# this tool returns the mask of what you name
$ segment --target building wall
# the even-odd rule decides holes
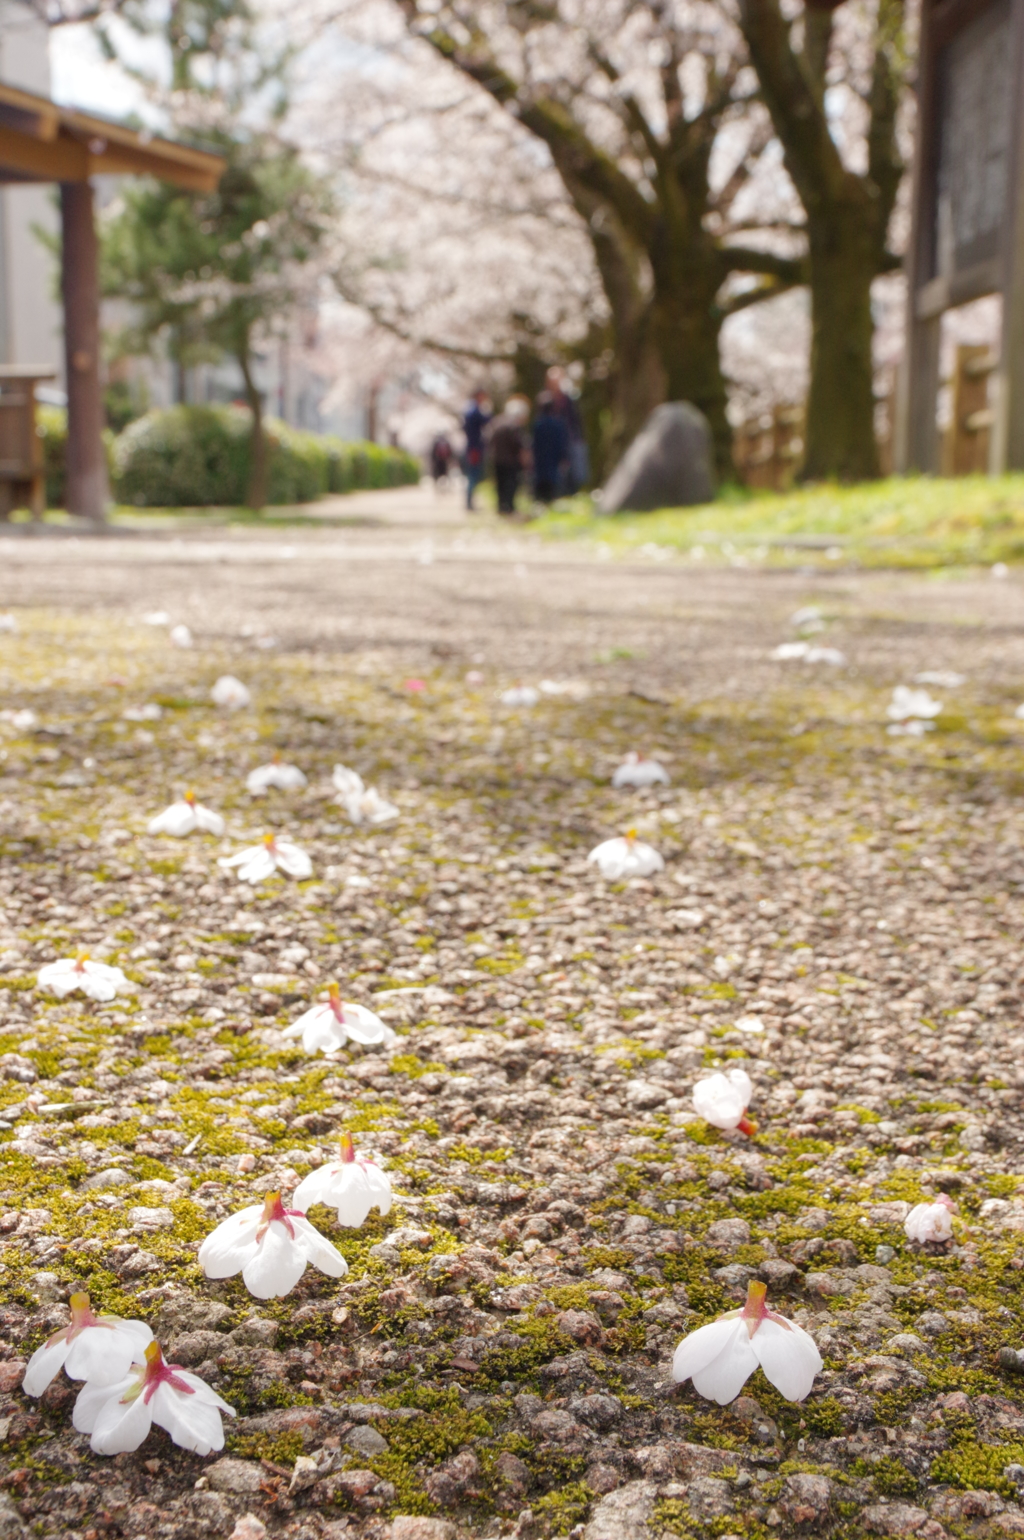
[[[56,238],[60,229],[54,187],[30,185],[0,187],[0,362],[50,367],[62,378],[63,366],[62,316],[56,294],[57,264],[35,233],[36,226]],[[49,95],[48,29],[23,0],[0,0],[0,81],[43,95]]]

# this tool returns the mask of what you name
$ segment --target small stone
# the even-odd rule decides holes
[[[568,1412],[554,1407],[544,1409],[533,1418],[530,1425],[537,1437],[558,1442],[565,1442],[572,1439],[581,1431],[578,1423]]]
[[[928,1521],[928,1515],[925,1510],[908,1504],[896,1503],[882,1503],[865,1508],[860,1515],[861,1525],[871,1533],[897,1536],[912,1535]]]
[[[597,1503],[585,1528],[583,1540],[654,1540],[650,1524],[658,1489],[654,1481],[632,1481],[607,1494]]]
[[[915,1322],[917,1330],[925,1336],[939,1336],[950,1329],[950,1323],[947,1317],[938,1311],[924,1312]]]
[[[495,1462],[494,1469],[495,1475],[500,1485],[517,1497],[522,1497],[527,1493],[532,1482],[532,1477],[529,1467],[520,1458],[505,1450]]]
[[[885,1244],[881,1244],[876,1247],[875,1254],[875,1260],[879,1265],[884,1266],[893,1260],[896,1255],[895,1249],[891,1245]]]
[[[601,1463],[596,1463],[587,1468],[585,1479],[587,1486],[598,1496],[605,1495],[617,1489],[620,1484],[621,1478],[619,1471],[612,1465]]]
[[[710,1226],[704,1238],[707,1245],[723,1250],[732,1251],[743,1245],[749,1244],[751,1240],[751,1231],[747,1221],[737,1218],[728,1218],[717,1221]]]
[[[1004,1345],[998,1349],[997,1360],[1000,1367],[1009,1372],[1019,1372],[1024,1370],[1024,1355],[1018,1350],[1008,1345]]]
[[[344,1441],[347,1446],[366,1458],[372,1458],[389,1450],[389,1445],[386,1439],[369,1424],[354,1427],[345,1437]]]
[[[27,1366],[27,1361],[18,1359],[0,1362],[0,1393],[9,1394],[20,1386]]]
[[[568,1310],[560,1313],[556,1318],[556,1324],[559,1330],[581,1343],[594,1346],[599,1345],[603,1339],[604,1333],[601,1324],[596,1315],[588,1311],[578,1310]]]
[[[419,1516],[405,1516],[399,1515],[392,1520],[388,1540],[455,1540],[456,1532],[455,1525],[444,1519]]]
[[[264,1472],[258,1462],[229,1458],[221,1458],[205,1470],[211,1491],[239,1494],[252,1494],[260,1491],[264,1478]]]
[[[570,1403],[570,1409],[573,1416],[593,1429],[604,1431],[610,1428],[621,1419],[624,1410],[622,1402],[616,1396],[599,1393],[594,1395],[576,1397]]]
[[[246,1514],[238,1519],[228,1540],[265,1540],[267,1533],[266,1527],[255,1514]]]
[[[81,1185],[84,1190],[102,1190],[131,1184],[134,1180],[133,1176],[121,1168],[111,1167],[95,1173],[84,1180]]]

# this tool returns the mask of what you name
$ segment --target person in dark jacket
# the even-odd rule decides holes
[[[474,511],[474,496],[476,488],[484,478],[485,468],[485,431],[492,417],[491,404],[486,392],[481,388],[474,392],[463,418],[463,426],[466,442],[465,454],[466,492],[466,511]]]
[[[515,501],[521,474],[529,459],[526,429],[530,411],[529,402],[525,397],[516,395],[509,398],[502,413],[492,420],[487,433],[497,488],[499,514],[511,515],[515,513]]]
[[[561,368],[553,366],[546,372],[546,390],[552,395],[554,413],[564,421],[569,436],[569,450],[566,463],[559,481],[559,495],[573,494],[585,486],[589,478],[589,455],[578,402],[566,389],[567,376]]]
[[[534,479],[534,493],[538,502],[549,503],[559,494],[559,483],[568,465],[570,453],[570,441],[569,432],[564,419],[557,415],[552,394],[544,391],[537,399],[537,415],[534,422],[532,436]]]

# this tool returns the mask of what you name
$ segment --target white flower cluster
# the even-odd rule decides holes
[[[76,1399],[72,1419],[76,1431],[89,1434],[94,1453],[112,1455],[138,1450],[154,1423],[167,1431],[178,1446],[203,1456],[225,1447],[221,1412],[234,1416],[234,1409],[193,1373],[165,1361],[160,1347],[146,1323],[92,1312],[89,1295],[80,1293],[70,1296],[71,1324],[50,1337],[30,1358],[23,1380],[24,1392],[40,1397],[62,1368],[70,1379],[85,1382]]]

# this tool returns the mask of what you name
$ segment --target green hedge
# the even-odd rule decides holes
[[[128,426],[114,441],[112,452],[112,485],[117,500],[138,506],[236,506],[244,502],[249,466],[250,415],[246,409],[232,406],[180,406],[148,413]],[[415,484],[421,475],[418,460],[402,451],[366,443],[350,444],[338,439],[296,430],[273,418],[264,424],[269,447],[268,504],[275,505],[310,502],[329,492]]]
[[[130,424],[120,435],[105,434],[113,495],[118,501],[139,506],[237,506],[243,503],[248,479],[250,418],[244,407],[181,406],[149,413]],[[352,443],[296,430],[272,418],[265,424],[269,449],[268,502],[273,505],[311,502],[327,493],[416,484],[420,475],[419,461],[405,452],[369,443]],[[65,490],[66,411],[62,408],[39,406],[37,420],[44,447],[47,506],[64,507]]]

